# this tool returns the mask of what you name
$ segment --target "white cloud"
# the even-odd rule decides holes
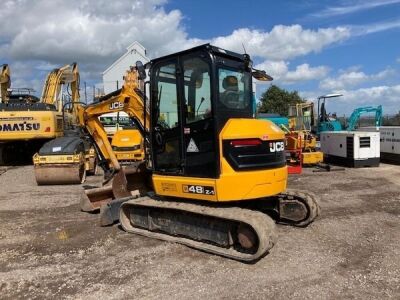
[[[296,68],[292,70],[289,70],[289,63],[284,61],[270,61],[268,60],[256,66],[256,68],[264,70],[273,77],[275,82],[280,82],[289,84],[297,82],[304,81],[313,80],[322,78],[326,76],[329,70],[329,68],[325,66],[312,67],[308,64],[303,64],[296,66]]]
[[[365,10],[372,9],[377,7],[400,3],[400,0],[371,0],[369,1],[364,1],[362,2],[358,1],[354,2],[350,5],[342,6],[329,7],[319,12],[311,14],[311,16],[318,17],[330,17],[334,16],[343,15],[359,12]]]
[[[400,111],[399,102],[400,104],[400,85],[393,85],[391,86],[386,85],[374,86],[366,88],[362,88],[353,90],[345,89],[337,90],[337,92],[343,94],[343,97],[333,98],[328,104],[328,112],[336,112],[340,114],[350,114],[355,108],[363,106],[373,106],[382,105],[384,115],[393,115]],[[302,91],[304,92],[299,92],[300,96],[306,99],[313,100],[317,99],[317,97],[325,93],[322,92],[312,92]]]
[[[368,34],[372,29],[344,26],[310,29],[297,25],[277,25],[269,30],[243,28],[237,29],[227,36],[219,36],[205,40],[189,37],[182,21],[184,17],[179,9],[168,11],[164,9],[165,0],[112,0],[72,0],[68,1],[58,0],[3,0],[0,12],[0,59],[5,62],[14,61],[26,64],[31,69],[22,75],[18,71],[13,71],[14,80],[21,78],[29,79],[26,73],[37,79],[39,75],[43,77],[42,71],[53,66],[59,66],[76,61],[80,64],[82,80],[99,79],[100,73],[124,52],[126,47],[136,40],[143,44],[149,51],[149,55],[153,57],[177,51],[207,42],[235,51],[243,52],[242,43],[248,52],[259,61],[274,61],[272,69],[278,78],[288,83],[304,80],[316,79],[326,75],[329,70],[324,66],[313,67],[308,64],[300,65],[290,71],[287,60],[313,53],[317,53],[328,47],[347,40],[354,34]],[[11,62],[11,69],[16,69]]]
[[[157,0],[132,2],[119,0],[113,1],[84,1],[72,0],[67,2],[59,0],[51,1],[40,0],[36,1],[6,1],[6,9],[2,9],[0,13],[0,38],[8,43],[8,54],[16,59],[35,59],[59,63],[61,59],[69,62],[77,59],[87,62],[98,62],[107,61],[124,51],[126,46],[135,40],[139,40],[156,55],[187,46],[191,41],[180,25],[182,17],[180,11],[176,10],[165,12],[159,5],[165,2]]]
[[[325,66],[311,67],[307,64],[303,64],[296,67],[295,71],[288,72],[285,78],[285,81],[292,82],[298,81],[309,80],[318,79],[324,77],[328,72],[328,68]]]
[[[358,68],[351,68],[348,70],[343,70],[339,76],[335,77],[328,77],[320,81],[319,87],[324,90],[335,90],[342,89],[350,87],[353,87],[365,82],[375,81],[385,79],[394,74],[395,72],[392,68],[387,68],[375,74],[366,74],[363,72],[358,70]]]
[[[362,25],[356,25],[348,26],[347,28],[351,31],[351,35],[354,36],[361,36],[375,33],[389,30],[394,29],[400,28],[400,19],[396,20],[391,20],[382,22],[366,24]]]
[[[132,41],[137,40],[146,46],[155,56],[178,50],[209,41],[189,37],[182,24],[182,15],[179,10],[165,11],[162,6],[166,1],[162,0],[113,1],[75,0],[66,1],[56,0],[18,1],[8,0],[3,4],[3,8],[0,12],[0,45],[7,45],[7,54],[16,59],[32,59],[43,60],[57,63],[62,59],[68,61],[78,58],[90,62],[99,62],[122,53]],[[253,30],[245,28],[234,30],[231,35],[212,38],[211,42],[221,47],[242,52],[242,42],[251,54],[265,58],[274,59],[287,59],[313,52],[317,52],[329,45],[349,38],[350,34],[349,29],[344,27],[328,28],[322,28],[315,30],[305,29],[298,25],[285,26],[276,24],[271,31]]]
[[[314,52],[315,53],[332,44],[346,40],[350,37],[350,31],[347,27],[324,28],[315,30],[305,29],[298,25],[285,26],[283,25],[275,25],[270,32],[266,32],[258,30],[251,30],[246,28],[236,29],[230,36],[216,37],[210,41],[220,47],[240,52],[243,52],[242,42],[250,54],[261,57],[276,60],[282,60],[289,59]]]

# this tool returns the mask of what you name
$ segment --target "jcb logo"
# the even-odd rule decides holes
[[[270,148],[270,152],[279,152],[284,151],[284,142],[270,142],[269,144]]]
[[[109,107],[111,111],[112,110],[119,109],[123,108],[123,103],[116,101],[118,102],[115,102],[111,103]]]

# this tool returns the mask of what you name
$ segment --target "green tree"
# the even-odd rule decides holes
[[[275,85],[272,85],[261,95],[260,102],[258,105],[258,112],[263,113],[276,113],[282,116],[287,116],[288,114],[289,105],[299,103],[305,102],[306,101],[299,96],[297,91],[290,92],[284,89],[282,89]]]

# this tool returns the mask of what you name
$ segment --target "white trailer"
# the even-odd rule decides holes
[[[342,165],[352,167],[375,167],[379,166],[380,160],[380,137],[379,132],[343,131],[332,132],[322,132],[320,135],[321,149],[324,154],[324,162]]]

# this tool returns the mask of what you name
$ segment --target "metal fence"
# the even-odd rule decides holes
[[[80,93],[81,101],[87,103],[91,103],[96,101],[100,97],[105,95],[104,91],[104,87],[102,83],[91,85],[87,85],[85,82],[80,88]]]

